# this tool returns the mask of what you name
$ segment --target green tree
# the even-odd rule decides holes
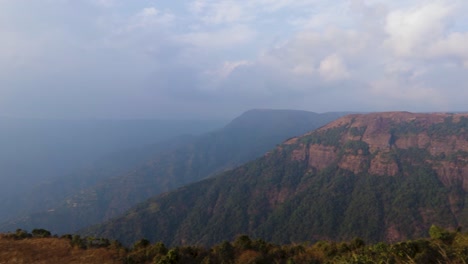
[[[47,230],[43,229],[33,229],[32,232],[32,236],[34,237],[38,237],[42,238],[49,237],[51,236],[51,232]]]
[[[142,239],[138,241],[133,245],[133,249],[134,251],[146,248],[147,247],[150,245],[150,241],[146,239]]]
[[[452,233],[438,226],[434,225],[432,225],[429,230],[429,234],[432,239],[440,240],[444,242],[449,243],[453,240],[455,234]]]

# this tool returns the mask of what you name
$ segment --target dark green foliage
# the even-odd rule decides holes
[[[65,234],[61,236],[60,237],[60,238],[65,239],[67,239],[71,241],[73,237],[71,234]]]
[[[216,263],[220,263],[224,262],[225,263],[229,263],[233,261],[235,255],[235,249],[231,243],[227,241],[225,241],[212,247],[213,260],[217,260],[213,262]]]
[[[18,240],[29,238],[33,237],[31,236],[33,235],[29,233],[25,230],[21,229],[16,229],[15,233],[8,233],[6,236],[6,237],[11,238]]]
[[[44,238],[45,237],[49,237],[51,236],[51,232],[47,230],[43,229],[33,229],[32,232],[32,236],[35,237],[40,237]]]
[[[251,248],[252,246],[252,242],[248,235],[241,235],[236,238],[236,239],[233,243],[234,247],[237,249],[242,250],[246,250]]]
[[[414,166],[415,164],[420,165],[424,165],[424,164],[428,159],[432,159],[433,158],[430,153],[427,149],[418,148],[410,147],[412,148],[404,149],[393,149],[394,155],[395,155],[399,158],[398,159],[402,161],[410,164]]]
[[[373,244],[367,244],[363,239],[357,238],[347,241],[336,242],[323,240],[315,243],[289,244],[275,244],[259,239],[253,239],[245,235],[238,236],[233,242],[225,241],[207,248],[193,245],[189,245],[166,248],[161,242],[146,245],[142,247],[135,247],[128,249],[117,246],[111,249],[119,251],[119,257],[109,262],[114,263],[137,264],[172,264],[176,263],[191,264],[204,264],[208,263],[223,264],[266,263],[287,264],[294,263],[331,264],[354,263],[391,263],[396,264],[417,263],[425,264],[452,263],[459,264],[468,262],[468,233],[454,232],[448,231],[433,225],[429,231],[433,238],[421,238],[413,240],[407,240],[395,243],[387,243],[381,242]],[[61,264],[60,257],[56,256],[53,261]],[[82,250],[90,250],[90,247],[83,247]],[[49,248],[40,248],[46,252]],[[444,237],[450,237],[450,239],[440,239]],[[29,239],[43,239],[33,237]]]
[[[164,244],[160,242],[154,244],[150,244],[149,240],[141,239],[133,246],[130,252],[126,255],[125,261],[127,264],[138,263],[152,263],[164,258],[168,252],[168,250]]]
[[[86,245],[85,241],[87,240],[81,238],[81,236],[79,235],[73,235],[71,242],[70,242],[72,246],[84,249],[85,247],[86,249]]]
[[[133,249],[136,250],[140,250],[145,248],[149,246],[150,245],[150,241],[146,239],[142,239],[138,241],[133,245]]]
[[[138,236],[144,236],[170,244],[178,244],[182,242],[210,244],[233,238],[240,233],[254,234],[277,243],[285,243],[314,240],[319,238],[348,239],[358,236],[368,241],[375,242],[384,239],[388,218],[398,231],[409,236],[423,236],[430,225],[423,224],[422,228],[416,227],[415,223],[423,223],[421,211],[426,212],[424,216],[428,221],[446,226],[456,225],[456,221],[451,212],[447,197],[448,192],[430,168],[415,167],[407,162],[402,161],[401,165],[410,176],[403,175],[390,177],[367,175],[357,176],[348,171],[339,169],[333,165],[319,173],[306,173],[307,168],[299,163],[278,163],[275,157],[269,157],[228,173],[223,177],[207,180],[153,201],[129,214],[132,218],[109,223],[105,232],[99,233],[99,236],[112,236],[118,230],[126,230],[129,235],[114,237],[128,243]],[[272,206],[268,195],[288,190],[297,194],[282,203]],[[413,150],[394,152],[395,158],[409,157]],[[145,229],[130,231],[132,226],[151,227],[155,231],[149,232]],[[297,186],[309,186],[303,191],[298,191]],[[280,151],[274,155],[283,156]],[[159,208],[155,212],[149,208]]]
[[[175,249],[170,249],[167,254],[159,259],[155,259],[154,263],[159,264],[174,264],[179,263],[179,261],[180,257],[178,251]]]
[[[340,141],[343,134],[343,132],[347,130],[347,126],[338,126],[340,127],[333,128],[323,131],[319,131],[312,134],[308,136],[302,138],[301,141],[308,144],[317,144],[329,146],[334,146],[338,147],[340,145]]]
[[[442,241],[446,243],[451,243],[453,240],[455,236],[455,233],[452,233],[438,226],[434,225],[432,225],[429,230],[429,234],[432,239],[434,239]]]
[[[345,150],[348,150],[352,152],[352,154],[357,155],[357,154],[368,155],[370,154],[369,150],[369,146],[366,142],[362,141],[347,141],[343,146]]]
[[[386,213],[384,203],[392,199],[392,190],[391,188],[393,180],[392,178],[381,177],[377,178],[373,176],[366,175],[358,178],[354,190],[350,195],[350,201],[349,205],[344,213],[344,218],[339,230],[340,232],[340,237],[347,239],[357,236],[361,236],[368,241],[378,241],[383,235],[385,216]]]
[[[428,136],[436,138],[445,137],[448,135],[459,135],[463,133],[468,133],[468,118],[464,117],[461,117],[459,122],[454,122],[452,115],[445,118],[444,122],[440,123],[433,124],[426,128],[420,124],[419,124],[417,120],[414,120],[410,122],[399,123],[391,129],[391,134],[398,136],[409,134],[416,134],[426,132]]]
[[[70,244],[73,246],[81,249],[100,248],[106,248],[111,246],[111,245],[119,247],[121,245],[117,242],[112,242],[108,239],[104,238],[98,238],[89,236],[87,237],[82,237],[79,235],[74,235],[71,237]],[[70,238],[68,237],[64,237],[68,239]]]
[[[425,128],[419,124],[416,120],[412,120],[414,121],[399,123],[393,126],[390,130],[390,134],[392,135],[399,136],[409,134],[417,134],[425,131]]]
[[[468,133],[468,118],[462,116],[459,122],[455,122],[453,121],[453,117],[450,116],[445,119],[443,123],[435,124],[430,127],[427,131],[428,135],[432,137],[442,137],[448,135],[459,135],[463,133]]]
[[[102,238],[87,237],[86,240],[86,248],[100,248],[104,247],[105,248],[110,246],[111,244],[111,243],[108,239]]]
[[[350,128],[349,133],[353,136],[363,136],[367,128],[368,127],[365,126],[361,127],[354,127]]]

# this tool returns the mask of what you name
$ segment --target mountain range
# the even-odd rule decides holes
[[[172,245],[211,245],[224,240],[231,240],[241,233],[278,243],[290,243],[306,241],[350,239],[357,236],[371,242],[382,241],[398,241],[409,238],[426,236],[430,226],[434,224],[452,229],[468,225],[468,114],[417,114],[405,112],[389,112],[385,113],[357,114],[345,116],[318,129],[287,140],[258,159],[217,175],[154,197],[134,207],[123,215],[81,231],[81,234],[117,239],[127,245],[143,238]]]
[[[175,142],[183,142],[183,135],[198,135],[224,126],[227,122],[202,120],[73,120],[61,120],[6,118],[1,117],[0,122],[0,177],[0,223],[23,213],[49,208],[54,201],[62,199],[72,191],[88,187],[105,178],[114,176],[133,168],[141,163],[143,159],[147,159],[173,143],[168,144],[164,142],[169,138],[179,137]]]
[[[98,166],[87,172],[81,172],[72,176],[74,184],[68,184],[63,180],[39,187],[40,193],[26,196],[23,212],[29,212],[0,225],[0,230],[11,231],[20,228],[30,230],[38,227],[45,228],[57,233],[70,233],[90,225],[118,216],[133,206],[151,197],[209,177],[217,173],[233,168],[262,155],[283,140],[315,129],[343,115],[345,113],[331,113],[319,114],[303,111],[281,110],[253,110],[245,113],[220,130],[193,137],[175,138],[147,149],[142,153],[151,153],[151,158],[133,150],[107,159],[108,164],[122,164],[116,168],[109,166]],[[76,179],[81,180],[84,184],[76,184]]]

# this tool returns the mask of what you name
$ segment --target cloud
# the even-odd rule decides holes
[[[447,20],[453,12],[454,6],[444,4],[444,2],[430,2],[427,4],[405,10],[397,10],[393,11],[388,14],[385,29],[389,36],[385,43],[399,56],[413,56],[421,52],[420,48],[424,49],[433,42],[442,37],[446,31],[448,25]]]
[[[468,4],[461,0],[448,1],[438,0],[382,1],[351,0],[347,1],[289,0],[268,0],[234,1],[230,0],[150,1],[89,0],[85,1],[57,0],[39,1],[0,1],[0,109],[2,113],[22,116],[153,117],[168,115],[193,116],[208,114],[232,116],[250,108],[266,107],[299,108],[316,111],[362,110],[450,110],[466,108],[464,84],[468,82],[468,52],[466,48],[468,41]]]
[[[190,45],[194,47],[205,49],[221,49],[234,47],[238,47],[249,42],[255,36],[255,32],[248,27],[244,26],[233,26],[235,27],[224,28],[219,30],[209,31],[197,31],[179,35],[174,37],[177,41]]]
[[[320,62],[320,64],[319,71],[323,78],[327,80],[338,80],[347,78],[350,75],[348,71],[346,66],[340,57],[340,56],[334,54],[327,57]]]
[[[431,45],[428,49],[430,56],[435,57],[449,57],[458,58],[462,60],[464,59],[468,59],[468,51],[467,47],[468,39],[468,33],[453,32],[444,38],[438,40],[431,44]]]
[[[285,84],[284,89],[290,91],[301,91],[306,99],[319,91],[322,96],[338,101],[349,100],[342,92],[344,87],[352,86],[356,93],[349,95],[363,107],[378,109],[397,109],[399,105],[405,109],[430,109],[447,110],[451,107],[462,107],[448,104],[447,85],[435,81],[430,77],[437,71],[442,69],[447,61],[460,61],[459,66],[442,70],[448,75],[464,66],[466,49],[463,49],[465,41],[465,33],[451,32],[450,23],[453,19],[450,15],[454,14],[452,5],[444,5],[440,2],[432,2],[410,6],[404,6],[397,8],[385,7],[380,4],[374,6],[362,3],[353,7],[356,14],[354,27],[350,28],[340,25],[322,28],[318,30],[314,27],[305,27],[292,38],[263,55],[259,60],[276,67],[270,69],[273,75],[283,72],[291,72],[295,75],[283,75],[292,84],[303,86],[304,90]],[[463,89],[459,84],[451,83],[451,90]],[[334,85],[326,84],[331,81],[341,81]],[[363,88],[358,90],[354,84],[358,84]],[[388,48],[395,53],[388,53]],[[307,78],[308,82],[299,80]],[[369,23],[375,26],[368,27]],[[344,79],[348,84],[342,82]]]
[[[213,25],[226,24],[236,23],[242,21],[249,20],[246,16],[245,12],[241,3],[237,1],[202,1],[198,0],[190,4],[190,8],[196,15],[200,17],[200,20],[207,24]]]
[[[119,33],[129,32],[137,30],[159,30],[162,28],[170,26],[175,19],[175,17],[172,13],[168,12],[163,12],[154,7],[145,7],[135,14],[126,19],[123,26],[119,29]]]
[[[243,66],[249,65],[250,63],[251,62],[244,60],[240,60],[242,61],[225,61],[222,66],[215,70],[205,72],[208,74],[213,76],[213,78],[218,79],[224,79],[228,77],[236,68]]]

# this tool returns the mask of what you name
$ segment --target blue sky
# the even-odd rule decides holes
[[[209,0],[185,1],[61,0],[0,0],[0,116],[17,117],[64,118],[231,118],[251,108],[274,108],[301,109],[318,112],[333,111],[467,111],[468,86],[468,2],[464,0],[389,1],[351,0],[346,1],[288,0],[213,1]]]

